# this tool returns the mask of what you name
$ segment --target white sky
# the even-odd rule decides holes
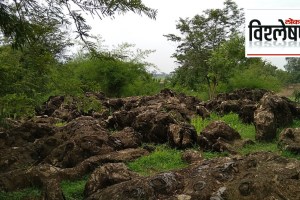
[[[190,18],[198,14],[202,14],[202,10],[213,8],[223,8],[223,0],[147,0],[143,0],[144,4],[158,10],[157,20],[152,20],[144,16],[137,15],[132,13],[128,13],[124,15],[116,15],[114,19],[106,18],[102,20],[96,19],[88,23],[92,25],[92,34],[97,35],[101,35],[108,46],[117,45],[126,42],[136,44],[136,48],[157,50],[156,52],[150,55],[147,61],[155,64],[161,72],[170,72],[174,70],[176,66],[175,61],[171,56],[176,51],[176,43],[169,41],[162,35],[172,33],[179,33],[176,29],[176,23],[180,17],[183,18],[189,17]],[[300,0],[236,0],[236,2],[240,8],[300,8]],[[270,58],[269,60],[275,65],[281,69],[285,63],[285,58]]]

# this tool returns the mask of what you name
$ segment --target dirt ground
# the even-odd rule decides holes
[[[293,92],[296,90],[300,90],[300,83],[296,83],[298,84],[292,84],[287,86],[281,90],[278,94],[278,95],[282,96],[291,97],[293,96]]]

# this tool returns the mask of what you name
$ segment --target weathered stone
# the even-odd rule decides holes
[[[254,122],[254,113],[257,108],[255,104],[242,104],[238,113],[239,114],[239,118],[241,119],[243,123],[249,123],[249,124]]]
[[[138,174],[135,173],[128,170],[127,166],[123,163],[110,163],[102,166],[98,168],[93,172],[89,178],[89,179],[86,184],[84,193],[86,197],[91,195],[96,192],[96,191],[121,182],[128,181],[138,177]]]
[[[196,110],[197,114],[201,116],[202,118],[203,119],[211,117],[210,116],[210,112],[207,110],[209,109],[207,109],[203,106],[202,105],[198,105],[197,107],[196,105]]]
[[[128,181],[112,185],[100,190],[87,197],[88,200],[95,199],[174,199],[212,199],[216,200],[229,199],[239,199],[244,200],[255,199],[259,200],[272,199],[299,199],[300,195],[297,189],[300,187],[299,174],[297,170],[300,166],[300,162],[296,160],[282,158],[275,154],[265,152],[261,152],[245,156],[241,156],[237,159],[228,157],[209,160],[193,164],[186,168],[170,172],[161,173],[157,175],[146,177],[137,177]]]
[[[266,93],[262,98],[260,101],[260,104],[257,110],[255,111],[254,116],[254,122],[256,129],[256,140],[263,141],[270,141],[276,138],[276,131],[278,127],[282,127],[291,124],[293,120],[292,112],[291,111],[288,102],[284,99],[276,95],[270,93]]]
[[[276,130],[277,130],[275,118],[274,113],[268,110],[267,110],[260,108],[255,111],[254,117],[256,132],[255,139],[259,141],[272,141],[276,136]]]
[[[222,121],[215,121],[213,122],[207,126],[205,128],[202,132],[201,130],[200,136],[198,136],[198,143],[202,149],[210,151],[214,150],[215,151],[222,151],[229,150],[229,148],[225,148],[226,144],[225,143],[233,141],[241,138],[240,134],[232,128]]]
[[[185,148],[190,147],[196,143],[197,139],[197,135],[196,131],[194,127],[188,124],[172,124],[169,126],[168,133],[168,140],[170,145],[176,147],[181,148]]]
[[[239,101],[237,100],[229,100],[225,101],[222,101],[216,109],[219,113],[224,114],[226,114],[232,112],[238,113],[241,107],[241,105]]]
[[[188,150],[184,151],[181,157],[182,159],[183,160],[188,163],[190,164],[193,163],[199,162],[203,160],[203,158],[200,152],[198,151],[191,150]]]
[[[300,128],[286,128],[280,133],[278,146],[283,150],[285,150],[289,151],[293,153],[300,154]]]
[[[175,193],[175,194],[183,189],[184,186],[183,181],[183,177],[176,173],[168,172],[166,173],[159,174],[152,177],[148,177],[144,178],[144,177],[134,179],[129,181],[116,184],[94,193],[87,198],[87,200],[106,199],[113,199],[117,200],[126,199],[147,199],[151,200],[160,199],[166,199]]]
[[[134,130],[134,129],[130,127],[126,127],[126,128],[120,131],[113,133],[109,138],[109,143],[117,149],[136,148],[141,145],[142,141],[142,135]]]

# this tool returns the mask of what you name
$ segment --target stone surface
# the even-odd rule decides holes
[[[192,147],[197,141],[197,135],[196,131],[194,127],[188,124],[179,124],[181,125],[175,124],[171,124],[170,126],[169,124],[168,135],[168,140],[170,145],[175,147],[182,148]]]
[[[300,128],[286,128],[280,133],[278,146],[283,150],[286,150],[296,154],[300,154]]]
[[[200,162],[204,159],[201,154],[201,152],[193,150],[187,150],[185,151],[184,151],[181,158],[186,162],[190,164],[193,163]]]
[[[291,109],[289,104],[285,99],[271,93],[266,93],[262,98],[258,107],[254,113],[254,122],[256,129],[256,140],[263,141],[270,141],[276,138],[276,131],[278,127],[283,127],[288,125],[292,123],[293,119],[293,117]]]
[[[84,193],[86,197],[91,195],[97,191],[99,190],[118,183],[131,180],[137,177],[139,177],[139,175],[135,173],[128,170],[127,166],[123,163],[108,163],[94,170],[94,171],[90,176],[86,184]]]
[[[198,143],[201,148],[208,151],[217,151],[222,152],[228,150],[229,150],[228,145],[224,144],[241,138],[240,134],[232,128],[222,121],[214,121],[203,129],[198,137]]]
[[[274,154],[261,152],[237,158],[221,158],[205,161],[192,165],[187,168],[170,172],[166,172],[156,175],[148,177],[140,177],[124,182],[107,187],[94,193],[87,198],[88,200],[97,199],[183,199],[201,199],[206,200],[219,199],[234,199],[247,200],[254,199],[258,200],[273,199],[300,199],[300,193],[297,191],[300,186],[298,170],[300,166],[300,161],[286,159]]]

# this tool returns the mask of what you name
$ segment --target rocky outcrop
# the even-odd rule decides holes
[[[201,148],[207,151],[216,151],[221,152],[226,151],[230,151],[230,145],[229,143],[241,138],[240,134],[224,122],[222,121],[215,121],[205,127],[198,137],[198,143],[200,147]]]
[[[299,199],[300,195],[297,191],[300,186],[298,169],[300,166],[300,162],[295,160],[289,160],[270,153],[257,153],[251,155],[235,158],[220,158],[198,163],[184,169],[175,171],[161,173],[150,177],[138,177],[132,180],[112,185],[97,191],[88,197],[87,200],[100,199],[191,199],[239,199],[243,200],[254,199],[260,200],[271,199]]]
[[[264,94],[268,92],[267,90],[259,89],[240,89],[234,91],[230,93],[222,93],[217,95],[217,97],[212,100],[206,102],[200,103],[210,111],[215,111],[221,114],[226,114],[232,112],[239,114],[240,117],[243,122],[248,123],[252,123],[254,119],[253,116],[254,116],[254,112],[258,103],[263,96]]]
[[[298,174],[299,162],[285,159],[269,153],[260,153],[247,156],[237,156],[229,158],[220,158],[213,160],[205,160],[202,156],[202,151],[228,152],[232,155],[236,153],[235,148],[254,143],[250,140],[241,140],[240,134],[223,122],[216,121],[208,125],[198,136],[193,126],[189,123],[192,116],[197,114],[204,118],[208,118],[211,111],[216,111],[221,114],[232,112],[238,113],[241,119],[249,124],[255,121],[258,140],[271,140],[279,126],[289,124],[293,118],[299,116],[299,108],[289,100],[270,93],[266,94],[266,90],[238,90],[232,93],[218,95],[216,99],[206,102],[166,89],[156,95],[150,96],[109,99],[102,94],[87,93],[84,100],[90,100],[100,105],[101,109],[85,108],[84,103],[79,99],[59,96],[50,98],[38,111],[40,115],[29,120],[19,121],[7,119],[10,128],[0,128],[0,190],[9,191],[35,186],[43,188],[43,199],[65,199],[60,186],[60,181],[78,179],[87,174],[91,174],[85,189],[85,199],[269,199],[273,198],[290,199],[299,199],[299,193],[293,193],[299,185]],[[142,177],[131,171],[123,164],[145,155],[154,150],[152,143],[161,144],[166,143],[175,148],[182,149],[182,159],[191,165],[185,169],[167,172],[147,177]],[[281,149],[299,153],[298,129],[287,129],[281,134],[279,145]],[[197,144],[201,148],[197,150],[186,149]]]
[[[194,127],[188,124],[179,124],[181,125],[175,124],[171,124],[170,126],[169,124],[168,135],[168,141],[171,146],[180,148],[184,148],[191,147],[196,144],[197,139],[197,135],[196,131]]]
[[[184,151],[181,158],[183,159],[181,160],[183,160],[189,164],[190,164],[203,161],[204,158],[202,157],[201,152],[194,150],[187,150],[185,151]]]
[[[276,131],[278,127],[283,127],[288,125],[292,123],[293,117],[291,110],[287,101],[284,99],[276,95],[269,93],[268,93],[264,95],[260,101],[259,107],[256,110],[254,114],[254,124],[256,128],[256,140],[261,141],[269,141],[273,140],[276,136]]]
[[[300,128],[286,128],[280,133],[278,146],[283,150],[289,151],[296,154],[300,154]]]
[[[135,178],[139,177],[139,175],[133,172],[128,170],[127,166],[123,163],[108,163],[94,170],[94,171],[90,176],[85,186],[85,189],[84,194],[86,197],[90,196],[97,191],[110,186],[116,184],[134,179]]]

